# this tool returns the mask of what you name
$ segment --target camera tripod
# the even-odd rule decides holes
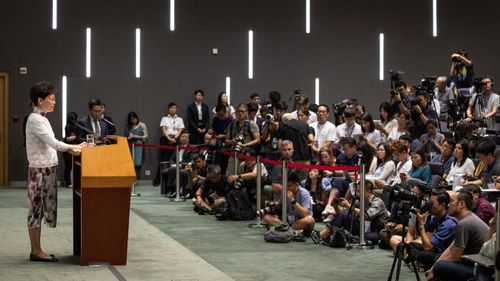
[[[398,212],[401,217],[403,222],[402,235],[402,239],[401,243],[397,247],[395,257],[394,257],[390,272],[387,280],[392,281],[392,278],[397,261],[396,277],[395,281],[398,281],[401,269],[401,265],[404,258],[404,253],[406,248],[407,250],[408,245],[405,241],[405,232],[408,225],[409,216],[409,212],[402,207],[400,211]],[[417,266],[415,265],[415,261],[411,260],[409,264],[410,264],[414,272],[416,280],[420,281],[420,278],[418,272]]]

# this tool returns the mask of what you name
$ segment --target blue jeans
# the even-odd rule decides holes
[[[433,273],[435,278],[441,280],[466,281],[474,277],[473,266],[464,264],[459,262],[439,261],[433,266]]]

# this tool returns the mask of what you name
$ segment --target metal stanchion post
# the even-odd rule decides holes
[[[361,168],[360,181],[360,232],[360,236],[359,247],[363,249],[366,245],[365,238],[365,166],[363,163],[360,168]]]
[[[180,197],[180,164],[179,145],[176,145],[175,155],[176,163],[176,197],[171,199],[171,201],[177,202],[181,202],[185,201],[185,199]]]
[[[496,225],[496,230],[497,236],[496,241],[495,254],[500,248],[500,239],[498,239],[498,233],[500,233],[500,208],[497,207],[500,206],[500,198],[497,198],[496,206],[497,206]],[[500,271],[497,269],[495,269],[495,279],[496,281],[500,281]]]
[[[141,196],[141,194],[140,193],[136,193],[135,190],[135,185],[136,187],[135,180],[132,186],[132,189],[131,196]],[[135,167],[135,143],[132,143],[132,159]],[[137,178],[137,175],[136,176]]]
[[[258,212],[261,208],[261,199],[262,181],[261,176],[262,178],[261,167],[261,163],[260,156],[257,156],[256,159],[257,174],[256,177],[256,209]],[[261,221],[261,217],[257,214],[255,223],[249,224],[249,227],[254,228],[261,228],[266,227],[266,224],[262,224]]]
[[[287,222],[287,182],[288,172],[285,159],[282,162],[282,222],[285,223]]]

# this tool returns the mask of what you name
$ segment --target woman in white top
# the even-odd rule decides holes
[[[370,113],[364,113],[361,117],[361,123],[362,131],[364,135],[364,137],[375,149],[382,141],[382,139],[381,134],[379,130],[375,129],[375,125],[372,117]]]
[[[377,148],[377,166],[373,175],[368,175],[364,178],[373,182],[375,188],[374,192],[378,189],[382,189],[374,184],[377,179],[378,180],[386,181],[393,173],[396,165],[392,159],[393,155],[392,154],[392,149],[390,144],[386,143],[380,143]],[[381,192],[377,194],[381,196]]]
[[[444,173],[443,177],[446,181],[451,183],[453,180],[453,175],[459,174],[466,175],[473,175],[475,168],[473,161],[468,157],[469,153],[469,149],[467,141],[463,140],[455,145],[454,155],[455,159],[448,174]]]
[[[27,223],[31,246],[30,261],[49,262],[56,262],[57,258],[44,252],[41,248],[40,242],[41,230],[41,221],[43,217],[48,227],[56,227],[57,217],[57,180],[56,167],[58,163],[57,151],[75,153],[79,153],[86,144],[74,145],[67,144],[56,139],[49,121],[46,117],[46,114],[54,111],[56,100],[55,96],[56,90],[54,86],[48,82],[38,82],[31,89],[30,94],[30,98],[34,106],[34,110],[29,116],[26,125],[26,145],[27,157],[29,164],[28,175],[28,206],[29,210]]]
[[[398,126],[393,128],[389,135],[388,140],[389,141],[397,141],[401,135],[407,134],[406,129],[409,123],[411,122],[410,116],[411,115],[407,112],[403,113],[400,113],[397,118],[397,120]]]
[[[235,112],[236,114],[234,107],[229,104],[228,101],[228,97],[226,92],[221,92],[218,96],[217,101],[217,105],[222,104],[226,106],[227,111],[234,120],[236,117]],[[214,114],[216,114],[216,107],[214,107],[212,111],[213,111]]]
[[[388,139],[390,133],[393,129],[394,128],[398,126],[398,124],[397,120],[392,112],[391,107],[391,106],[388,102],[384,102],[380,104],[379,108],[380,120],[380,124],[377,124],[376,127],[380,132],[384,141]]]

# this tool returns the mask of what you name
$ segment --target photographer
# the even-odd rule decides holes
[[[184,197],[189,198],[194,195],[199,187],[201,182],[206,179],[207,173],[207,162],[204,154],[194,154],[192,157],[192,161],[186,165],[186,169],[189,177],[192,188],[191,192]]]
[[[471,211],[473,207],[473,198],[470,192],[460,190],[451,194],[448,209],[449,214],[458,219],[458,225],[457,225],[453,241],[439,257],[436,263],[426,273],[428,280],[451,280],[455,281],[464,280],[469,280],[474,277],[473,272],[473,264],[462,259],[462,255],[478,254],[483,244],[487,237],[489,229],[488,225],[482,221]]]
[[[497,134],[496,122],[495,118],[500,104],[500,96],[492,92],[493,85],[493,81],[491,77],[486,76],[481,80],[482,86],[482,91],[474,93],[470,100],[466,113],[467,117],[464,122],[479,122],[481,127],[486,126],[488,131],[492,131],[492,134]]]
[[[334,227],[349,230],[352,222],[352,226],[351,233],[354,235],[359,235],[360,227],[359,217],[361,212],[358,199],[351,207],[351,202],[343,198],[336,198],[332,203],[335,210],[338,215],[319,233],[315,231],[311,234],[312,240],[317,244],[330,235]],[[387,218],[387,211],[383,202],[380,198],[375,197],[372,193],[373,189],[373,185],[369,181],[365,181],[365,192],[364,196],[365,200],[365,219],[370,222],[370,227],[364,230],[366,231],[365,237],[367,241],[371,241],[374,244],[378,243],[379,237],[379,231],[383,229]],[[360,198],[360,185],[358,184],[356,188],[356,194],[355,199]],[[338,207],[344,207],[343,211]],[[352,209],[352,213],[348,211]]]
[[[405,82],[401,81],[396,81],[394,84],[394,90],[391,90],[391,110],[394,114],[409,113],[411,107],[410,103],[411,99],[411,88],[408,87]]]
[[[425,270],[429,270],[434,263],[436,258],[451,244],[454,238],[455,231],[457,224],[457,220],[449,215],[447,211],[448,205],[450,201],[450,195],[444,190],[432,191],[430,199],[430,214],[427,212],[423,214],[417,211],[416,216],[419,228],[420,238],[414,240],[410,237],[407,236],[406,242],[409,243],[409,254],[411,259],[415,259],[424,265]]]
[[[228,127],[225,142],[226,146],[230,147],[235,152],[241,153],[241,150],[246,147],[254,147],[260,143],[260,132],[259,128],[255,122],[248,119],[248,110],[246,104],[241,103],[238,106],[236,111],[237,119],[232,122]],[[234,159],[232,156],[229,160],[226,175],[230,175],[235,174],[236,167],[234,165]]]
[[[238,170],[236,174],[228,176],[227,179],[228,183],[234,183],[235,187],[242,189],[246,189],[246,191],[254,195],[248,198],[255,198],[256,191],[255,193],[257,174],[257,169],[261,169],[261,178],[264,179],[268,176],[267,170],[262,162],[258,168],[256,160],[257,154],[255,150],[248,147],[243,150],[242,154],[247,158],[240,164],[240,165]]]
[[[416,127],[416,137],[420,138],[419,137],[427,132],[426,124],[429,119],[437,120],[437,115],[435,111],[429,106],[428,99],[428,93],[424,90],[420,90],[415,94],[415,99],[411,101],[411,118],[413,122]]]
[[[294,171],[289,171],[287,179],[287,223],[296,231],[302,230],[304,236],[309,237],[314,228],[315,221],[312,215],[312,210],[311,197],[309,191],[299,185],[299,177]],[[272,226],[282,223],[283,218],[281,218],[276,214],[267,213],[263,217],[263,221]]]
[[[207,174],[206,179],[200,181],[199,187],[195,194],[195,200],[193,203],[195,206],[193,210],[201,214],[206,214],[204,213],[212,214],[212,211],[217,207],[223,207],[225,202],[225,197],[230,189],[230,188],[225,177],[222,176],[220,166],[216,165],[209,165],[207,168]]]
[[[474,73],[472,60],[469,59],[466,50],[461,49],[451,55],[452,64],[450,70],[450,76],[454,84],[456,91],[456,95],[459,97],[470,97],[470,89],[473,85]]]
[[[434,97],[438,100],[440,108],[440,112],[437,112],[439,116],[439,121],[441,125],[441,129],[447,128],[448,124],[448,112],[450,108],[450,103],[454,103],[455,98],[453,92],[451,88],[447,87],[447,77],[443,76],[439,76],[436,80],[436,86],[434,90]]]

